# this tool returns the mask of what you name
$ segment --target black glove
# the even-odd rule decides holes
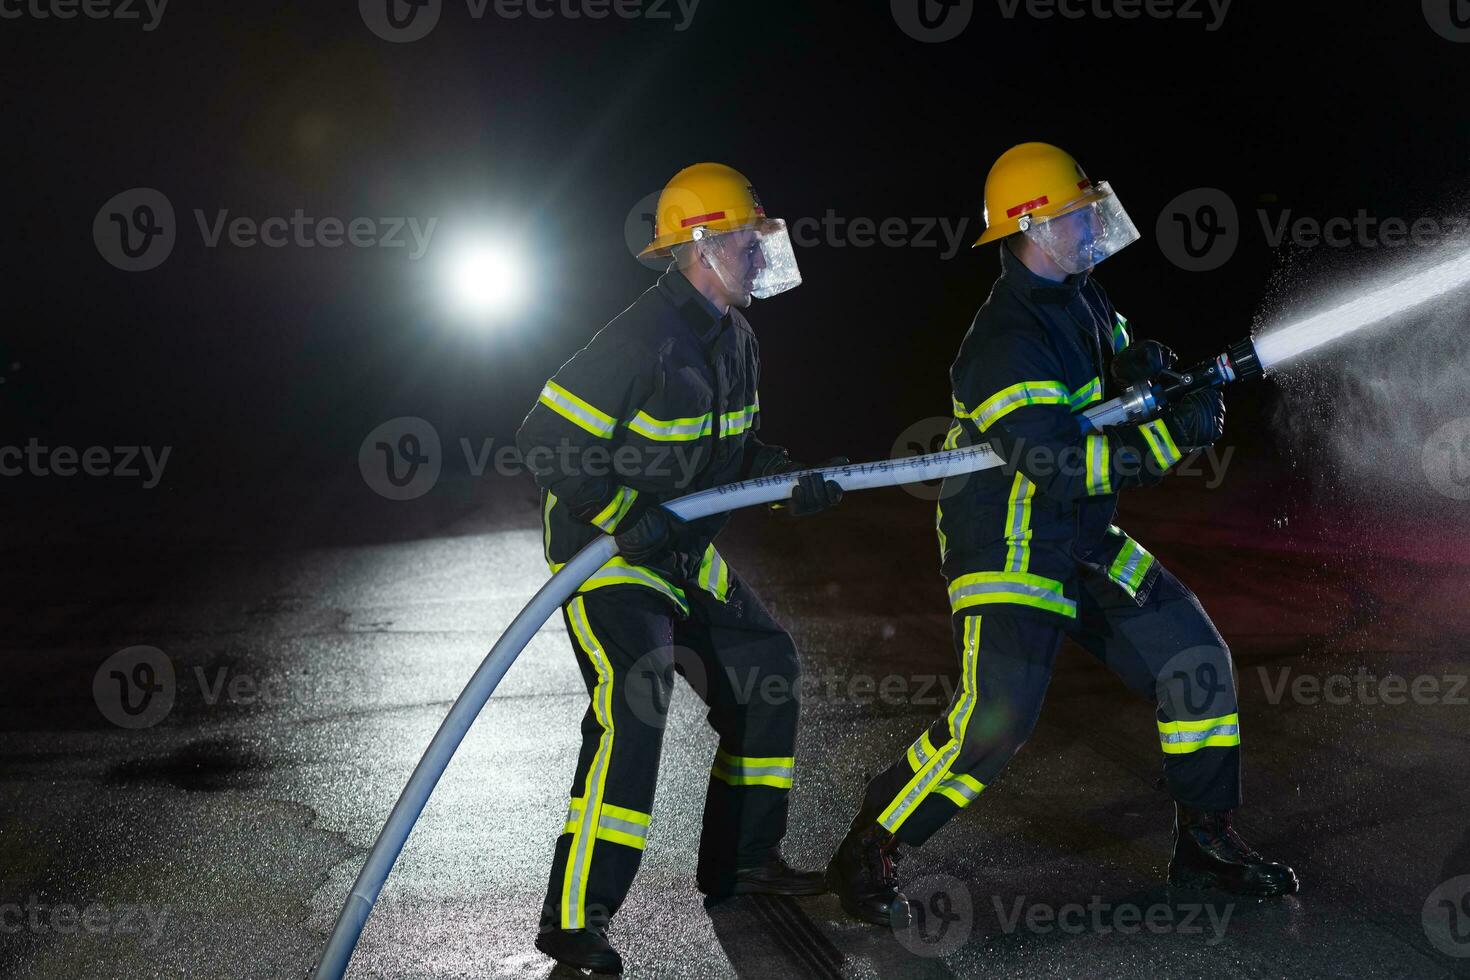
[[[791,517],[807,517],[834,508],[843,498],[843,490],[835,481],[822,479],[819,474],[811,473],[799,478],[788,503],[772,505],[772,509]],[[845,457],[835,457],[814,466],[790,461],[773,468],[772,475],[776,474],[847,465],[850,461]]]
[[[615,536],[621,556],[630,563],[636,565],[646,564],[674,549],[687,525],[686,521],[661,506],[654,506],[647,509],[637,521],[625,530],[619,531]]]
[[[1121,386],[1128,387],[1154,378],[1164,371],[1172,369],[1177,362],[1177,357],[1171,349],[1161,343],[1149,340],[1133,344],[1115,355],[1111,369],[1113,377]]]
[[[1222,391],[1213,387],[1191,393],[1164,410],[1163,419],[1178,448],[1184,452],[1207,447],[1214,444],[1222,436],[1225,418],[1225,406]]]

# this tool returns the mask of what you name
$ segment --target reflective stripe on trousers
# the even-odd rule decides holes
[[[1238,712],[1219,717],[1194,721],[1158,721],[1162,751],[1170,755],[1191,754],[1210,747],[1232,747],[1240,745],[1239,722]]]
[[[972,778],[951,774],[950,770],[963,745],[976,703],[978,690],[978,664],[981,624],[981,616],[970,616],[965,619],[963,677],[962,692],[948,715],[949,741],[935,753],[929,754],[932,747],[925,731],[910,749],[910,762],[914,762],[922,751],[926,758],[919,765],[913,777],[879,816],[878,821],[888,832],[896,832],[904,822],[931,793],[943,787],[942,794],[962,807],[975,798],[985,786]]]
[[[591,698],[596,719],[602,730],[602,735],[586,777],[580,819],[574,823],[569,820],[572,836],[569,858],[562,886],[561,907],[561,929],[585,928],[587,878],[602,816],[606,778],[615,735],[612,714],[614,675],[606,654],[592,632],[587,618],[584,599],[578,595],[572,599],[568,607],[575,640],[594,666],[598,679]]]
[[[601,815],[597,822],[597,839],[644,850],[651,815],[634,810],[613,806],[604,802],[601,809]],[[585,812],[585,798],[577,797],[571,800],[563,832],[575,834],[581,826]]]
[[[778,789],[791,789],[794,775],[794,757],[747,757],[735,756],[719,748],[711,771],[714,778],[731,786],[765,786]]]

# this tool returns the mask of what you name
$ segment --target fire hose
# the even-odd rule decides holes
[[[618,550],[614,537],[604,535],[586,546],[546,582],[500,637],[450,709],[393,808],[347,898],[314,976],[318,980],[339,980],[344,976],[362,931],[388,875],[429,798],[466,734],[505,674],[539,629]],[[952,477],[1002,466],[1005,461],[986,444],[913,457],[781,474],[719,487],[686,496],[662,505],[684,520],[695,520],[721,513],[789,498],[798,478],[815,471],[849,491],[880,488]],[[1266,370],[1249,337],[1215,358],[1184,372],[1166,372],[1155,379],[1135,385],[1116,398],[1085,411],[1079,417],[1085,429],[1099,431],[1112,426],[1141,424],[1158,417],[1169,404],[1194,391],[1262,377]]]

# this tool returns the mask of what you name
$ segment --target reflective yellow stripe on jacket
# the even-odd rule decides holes
[[[974,410],[969,410],[958,399],[954,399],[954,408],[956,416],[970,419],[975,422],[982,433],[1010,412],[1027,405],[1049,404],[1070,405],[1072,392],[1060,381],[1028,381],[1013,385],[993,395]]]
[[[1163,419],[1158,419],[1139,428],[1155,459],[1163,470],[1170,468],[1182,458],[1182,454],[1175,443]]]
[[[690,610],[684,591],[665,579],[655,571],[643,566],[632,565],[620,556],[615,556],[602,566],[578,590],[579,594],[610,586],[631,585],[644,586],[671,599],[686,616]],[[548,566],[553,574],[561,570],[563,564],[553,563]]]
[[[729,568],[712,543],[707,549],[702,559],[697,578],[697,584],[721,602],[728,602],[729,583]]]
[[[538,401],[577,426],[601,438],[611,438],[616,427],[616,420],[554,381],[548,381],[540,394]]]
[[[615,533],[636,500],[639,492],[630,488],[619,486],[616,493],[604,509],[592,519],[591,523],[606,533]]]
[[[708,437],[714,433],[714,413],[706,413],[700,416],[667,420],[660,420],[640,410],[626,425],[629,431],[654,441],[667,442],[686,442]],[[744,408],[722,414],[720,418],[719,436],[723,438],[735,436],[751,429],[759,409],[758,398],[756,402]]]
[[[1135,596],[1155,563],[1154,556],[1114,526],[1110,532],[1124,536],[1125,542],[1108,571],[1109,578],[1127,592],[1131,597]]]

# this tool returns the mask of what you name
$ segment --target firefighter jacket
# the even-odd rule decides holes
[[[1085,435],[1076,413],[1118,393],[1110,379],[1111,358],[1131,343],[1129,327],[1100,286],[1085,274],[1054,282],[1035,276],[1002,244],[1002,274],[965,337],[951,371],[954,421],[946,441],[947,448],[988,443],[1006,462],[1006,466],[945,480],[936,523],[953,612],[1006,611],[1074,625],[1077,618],[1078,578],[1086,567],[1103,574],[1142,605],[1160,572],[1155,558],[1114,524],[1119,490],[1157,482],[1182,456],[1162,420]]]
[[[754,435],[760,424],[758,343],[747,321],[736,308],[724,316],[673,268],[632,305],[601,330],[547,382],[516,436],[519,448],[540,489],[545,558],[554,572],[596,536],[632,526],[648,508],[703,489],[773,473],[791,462],[782,448],[763,444]],[[640,588],[658,592],[683,614],[689,612],[683,590],[700,587],[725,600],[730,574],[712,542],[728,518],[719,514],[689,524],[673,551],[648,566],[636,566],[614,556],[581,589]]]

